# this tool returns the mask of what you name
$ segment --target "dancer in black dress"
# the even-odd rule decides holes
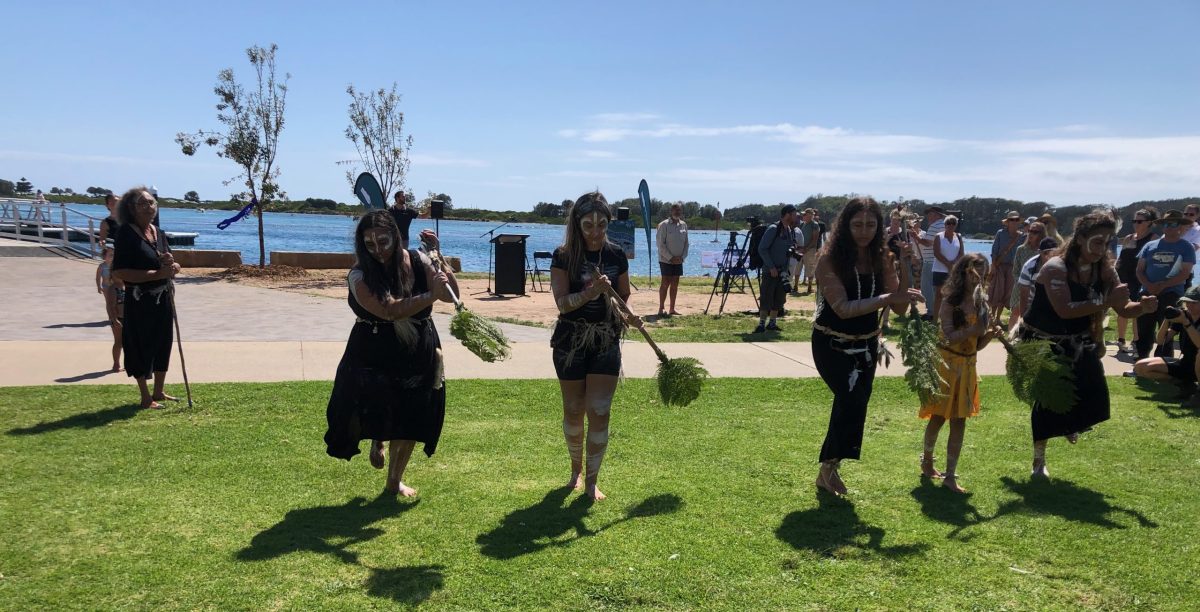
[[[1068,414],[1052,412],[1035,403],[1031,416],[1033,447],[1033,477],[1048,478],[1045,456],[1046,443],[1050,438],[1062,436],[1074,445],[1081,433],[1110,417],[1109,395],[1101,358],[1104,354],[1103,317],[1108,308],[1113,308],[1119,316],[1134,317],[1157,310],[1157,298],[1148,295],[1139,302],[1130,302],[1127,284],[1120,284],[1108,246],[1117,229],[1116,219],[1108,211],[1097,211],[1075,219],[1073,236],[1041,268],[1034,282],[1034,298],[1027,312],[1023,315],[1018,333],[1022,339],[1045,339],[1055,343],[1056,351],[1071,359],[1074,376],[1076,404]]]
[[[122,347],[125,357],[125,370],[138,384],[143,408],[161,408],[160,401],[178,399],[164,392],[164,383],[173,344],[171,281],[180,270],[171,253],[165,237],[152,222],[157,214],[157,202],[146,187],[140,186],[125,192],[117,205],[120,222],[115,241],[111,275],[125,283],[126,294],[122,325]],[[146,380],[153,376],[153,392],[149,391]]]
[[[372,440],[369,460],[375,468],[384,468],[383,440],[388,440],[388,473],[385,490],[410,497],[417,493],[401,481],[416,442],[422,442],[427,457],[435,452],[445,414],[445,389],[440,341],[430,315],[434,301],[451,301],[447,283],[457,294],[457,283],[452,273],[436,272],[424,254],[402,248],[399,230],[386,210],[375,210],[363,216],[355,232],[356,265],[350,270],[348,304],[357,317],[340,363],[327,409],[328,430],[324,437],[329,455],[348,460],[359,452],[360,440]],[[436,236],[429,236],[436,246]]]
[[[563,399],[563,430],[571,464],[571,476],[568,486],[575,489],[584,488],[585,494],[597,501],[606,497],[597,487],[598,475],[607,446],[610,410],[621,367],[621,340],[625,324],[638,325],[636,315],[624,321],[620,311],[604,293],[610,285],[624,301],[630,296],[627,259],[623,250],[607,241],[607,227],[612,218],[612,211],[603,195],[596,191],[582,196],[571,206],[563,245],[555,250],[551,266],[551,288],[560,314],[551,341],[553,359]],[[584,473],[584,415],[588,421],[586,469]],[[599,266],[600,275],[595,275],[593,266]]]
[[[885,244],[882,210],[876,201],[866,196],[850,200],[835,221],[831,235],[821,255],[816,272],[818,283],[817,315],[813,325],[812,343],[813,359],[820,375],[834,395],[831,416],[819,457],[820,468],[816,483],[818,487],[836,495],[845,495],[847,489],[838,472],[842,459],[859,459],[867,408],[872,390],[879,350],[880,310],[890,306],[896,314],[903,314],[910,304],[924,301],[919,289],[901,289],[895,266]],[[904,243],[902,254],[907,257],[909,245]]]

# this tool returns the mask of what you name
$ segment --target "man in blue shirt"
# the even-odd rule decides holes
[[[1137,320],[1138,338],[1135,344],[1140,360],[1148,357],[1156,335],[1158,325],[1165,319],[1165,307],[1174,304],[1184,292],[1186,282],[1196,261],[1196,252],[1190,243],[1181,239],[1185,220],[1183,214],[1177,210],[1170,210],[1156,222],[1161,225],[1163,237],[1145,244],[1138,256],[1137,277],[1142,286],[1142,294],[1159,296],[1159,305],[1156,312],[1142,315]],[[1159,346],[1156,356],[1171,357],[1169,346]]]

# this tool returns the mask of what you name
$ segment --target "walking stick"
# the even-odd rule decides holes
[[[189,409],[193,407],[193,402],[186,366],[183,349],[177,310],[175,300],[175,286],[172,279],[169,292],[172,315],[176,336],[176,345],[178,349]]]

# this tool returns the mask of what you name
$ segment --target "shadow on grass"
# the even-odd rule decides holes
[[[808,510],[792,512],[785,517],[776,531],[776,537],[797,549],[807,550],[824,557],[843,558],[855,549],[866,552],[879,554],[891,558],[898,558],[918,553],[927,548],[927,544],[914,544],[894,546],[884,546],[883,541],[886,534],[884,529],[863,522],[850,501],[820,491],[818,495],[818,507]]]
[[[986,521],[970,501],[970,494],[961,494],[953,492],[927,478],[922,478],[920,485],[912,490],[911,495],[920,504],[922,512],[927,518],[956,527],[946,537],[967,540],[970,537],[960,537],[960,533],[966,528]]]
[[[254,536],[247,547],[236,553],[236,559],[243,561],[262,561],[295,552],[305,551],[331,555],[346,563],[358,564],[358,553],[347,549],[353,545],[368,541],[384,533],[382,529],[370,526],[378,521],[398,515],[416,506],[418,502],[400,503],[394,495],[384,494],[368,502],[365,498],[357,497],[342,505],[313,507],[289,511],[278,523]]]
[[[1135,381],[1135,386],[1147,394],[1135,397],[1136,399],[1155,403],[1159,409],[1169,418],[1191,418],[1200,417],[1200,408],[1185,407],[1183,403],[1191,394],[1191,388],[1179,385],[1170,381],[1156,381],[1138,377]]]
[[[1106,495],[1065,480],[1042,480],[1017,481],[1009,477],[1002,477],[1001,481],[1009,491],[1019,495],[1020,499],[1007,501],[1000,506],[991,520],[1010,514],[1029,513],[1056,516],[1074,522],[1085,523],[1111,529],[1124,529],[1128,526],[1116,522],[1109,517],[1115,513],[1124,514],[1135,519],[1141,527],[1157,528],[1157,524],[1138,511],[1110,504]]]
[[[110,323],[107,319],[102,321],[76,323],[63,323],[47,325],[42,328],[45,329],[83,328],[91,328],[108,327]]]
[[[67,429],[92,429],[102,427],[115,422],[130,419],[143,409],[138,404],[129,404],[92,412],[77,414],[57,420],[44,422],[31,426],[11,429],[5,433],[13,436],[42,434]]]
[[[418,604],[428,599],[434,591],[441,590],[444,586],[444,565],[424,565],[389,569],[370,568],[370,574],[366,581],[367,594],[374,597],[391,599],[399,603]]]
[[[505,516],[498,527],[477,537],[477,541],[483,554],[494,559],[506,560],[554,546],[565,546],[583,537],[595,535],[629,520],[677,512],[685,504],[677,495],[665,494],[653,496],[626,510],[625,516],[596,529],[590,529],[583,523],[593,502],[585,495],[580,495],[564,508],[563,503],[573,490],[564,486],[550,491],[537,503],[532,506],[514,511]]]

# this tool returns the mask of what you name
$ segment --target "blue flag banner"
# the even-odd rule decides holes
[[[383,193],[381,188],[374,176],[369,173],[364,172],[359,175],[356,180],[354,186],[354,193],[365,208],[370,209],[385,209],[387,206],[386,197]]]
[[[651,230],[650,197],[648,185],[645,179],[642,179],[639,184],[638,191],[642,206],[643,218],[646,236],[648,253],[649,275],[652,279],[653,261]]]

